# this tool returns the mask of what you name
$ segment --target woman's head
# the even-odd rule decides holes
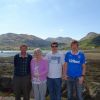
[[[40,48],[36,48],[35,50],[34,48],[34,57],[36,58],[40,58],[42,56],[42,52]]]

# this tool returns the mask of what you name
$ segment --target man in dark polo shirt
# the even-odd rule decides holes
[[[23,96],[23,100],[29,100],[30,98],[30,91],[31,85],[30,70],[30,63],[32,58],[33,57],[26,52],[27,50],[27,46],[25,45],[21,45],[20,48],[21,53],[20,51],[20,53],[14,56],[14,77],[13,78],[14,86],[15,100],[21,100],[21,96]]]

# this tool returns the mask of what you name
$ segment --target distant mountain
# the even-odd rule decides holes
[[[86,36],[81,39],[81,42],[83,40],[90,39],[94,38],[100,34],[93,32],[89,32]]]
[[[69,43],[71,43],[73,39],[69,37],[63,37],[51,38],[50,37],[45,40],[47,41],[51,41],[49,42],[55,41],[59,43],[71,44]]]
[[[70,47],[70,43],[75,39],[73,39],[69,37],[64,37],[50,38],[50,37],[44,40],[40,38],[33,35],[21,34],[9,33],[4,34],[0,35],[0,49],[3,50],[8,50],[12,49],[10,50],[18,49],[20,45],[25,44],[29,46],[31,48],[39,47],[42,48],[48,48],[50,47],[50,43],[53,41],[55,41],[59,43],[59,48],[62,49],[66,49],[68,46],[68,48]],[[84,37],[81,39],[80,38],[79,44],[80,42],[80,47],[85,48],[83,49],[88,49],[100,47],[100,34],[92,32],[89,33]]]
[[[0,47],[3,47],[1,46],[6,47],[17,47],[21,45],[22,44],[26,44],[30,47],[48,47],[50,43],[50,42],[44,40],[33,35],[19,34],[11,33],[8,33],[0,35]]]
[[[100,49],[100,34],[92,32],[89,33],[84,37],[81,39],[80,39],[79,43],[80,41],[80,47],[87,48],[91,48],[89,49],[94,48],[95,48],[99,47]]]

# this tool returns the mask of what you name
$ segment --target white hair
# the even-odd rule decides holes
[[[35,50],[34,48],[34,54],[38,52],[38,53],[42,54],[42,50],[40,48],[36,48]]]

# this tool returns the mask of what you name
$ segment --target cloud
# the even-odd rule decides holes
[[[60,34],[61,33],[64,32],[64,29],[60,28],[62,29],[59,29]]]
[[[44,0],[1,0],[0,2],[1,2],[0,6],[1,4],[6,5],[10,5],[8,4],[14,5],[12,4],[21,5],[25,4],[36,3]]]
[[[34,3],[39,2],[44,0],[22,0],[25,1],[27,3]]]
[[[19,11],[19,9],[21,10],[22,8],[25,8],[31,5],[30,4],[32,4],[33,7],[33,4],[36,4],[37,2],[40,2],[40,0],[2,0],[0,1],[0,6],[1,6],[1,8],[0,11],[1,13],[7,13],[8,14],[8,13],[12,13],[12,10],[13,12]],[[42,1],[42,0],[41,0]],[[2,12],[3,11],[3,12]]]
[[[5,7],[8,8],[10,8],[13,9],[11,8],[15,9],[19,7],[18,6],[17,4],[9,4]]]

